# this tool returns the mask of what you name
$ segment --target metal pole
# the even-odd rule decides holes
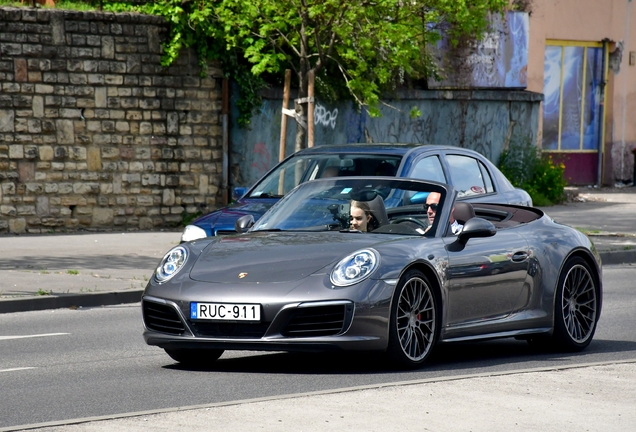
[[[229,174],[229,80],[225,77],[222,82],[222,148],[222,176],[221,180],[222,200],[223,205],[227,205],[229,201],[228,194],[229,196],[229,184],[228,180]]]
[[[600,98],[599,121],[600,122],[599,129],[599,135],[598,139],[599,145],[598,154],[597,177],[597,182],[596,186],[600,188],[602,184],[602,171],[604,143],[605,119],[605,111],[607,76],[607,68],[608,64],[607,60],[608,52],[608,39],[603,39],[602,63],[601,80],[600,84],[601,93]]]
[[[308,136],[308,148],[314,147],[314,93],[315,71],[311,70],[308,74],[308,103],[307,124],[308,128],[307,132]]]

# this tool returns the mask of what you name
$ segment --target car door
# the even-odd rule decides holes
[[[530,259],[530,253],[527,241],[513,229],[498,230],[493,237],[469,239],[464,248],[449,247],[449,263],[447,271],[449,284],[448,291],[447,325],[450,327],[477,322],[482,323],[489,320],[499,319],[507,316],[515,309],[529,282],[528,275]],[[448,244],[454,242],[455,238],[447,237]]]

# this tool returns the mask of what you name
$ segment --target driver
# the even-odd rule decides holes
[[[427,210],[427,215],[429,222],[429,226],[425,232],[426,232],[432,227],[436,214],[441,196],[441,194],[437,192],[431,192],[427,197],[425,206]],[[453,235],[458,235],[462,231],[463,227],[454,217],[454,208],[452,209],[449,221]]]

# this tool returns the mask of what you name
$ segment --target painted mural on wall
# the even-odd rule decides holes
[[[527,85],[527,74],[529,35],[529,17],[527,12],[507,12],[503,17],[498,14],[491,17],[491,30],[485,35],[484,39],[476,44],[468,42],[454,49],[448,40],[442,39],[435,48],[438,66],[442,73],[443,77],[442,81],[428,80],[429,88],[510,88],[525,89]]]
[[[544,62],[544,83],[543,148],[547,150],[573,151],[590,150],[598,150],[601,116],[602,48],[596,47],[551,45],[546,47]]]
[[[452,145],[477,150],[496,164],[509,136],[524,136],[536,140],[541,95],[528,92],[492,91],[453,92],[449,91],[423,91],[404,99],[387,102],[396,109],[384,107],[380,118],[371,118],[364,110],[360,111],[352,103],[329,104],[317,100],[314,113],[315,145],[325,145],[349,143],[392,143],[401,142]],[[242,129],[235,123],[231,123],[230,148],[231,186],[251,186],[279,161],[279,151],[282,99],[266,99],[258,114],[253,117],[250,130]],[[286,155],[291,155],[294,151],[296,123],[290,120],[287,129]],[[422,117],[411,118],[409,112],[414,105],[420,109]],[[231,117],[236,118],[236,111]]]

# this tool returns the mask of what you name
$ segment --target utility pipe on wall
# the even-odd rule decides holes
[[[221,179],[222,203],[224,206],[228,204],[229,200],[228,196],[229,194],[229,113],[229,81],[227,78],[223,78],[222,85],[222,111],[221,115],[222,123],[222,174]]]
[[[602,183],[602,170],[604,151],[605,111],[607,76],[608,41],[608,39],[604,39],[603,41],[602,61],[600,89],[601,93],[599,107],[599,116],[600,122],[598,130],[598,140],[599,146],[598,153],[597,176],[596,187],[601,187]]]

